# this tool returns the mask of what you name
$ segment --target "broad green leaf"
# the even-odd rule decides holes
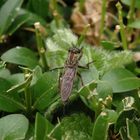
[[[137,20],[128,25],[128,27],[137,28],[135,29],[140,29],[140,20]]]
[[[81,79],[84,85],[84,86],[89,85],[94,82],[98,80],[99,78],[99,74],[96,68],[96,67],[92,64],[88,66],[90,67],[86,69],[82,71],[81,70],[80,76],[81,74]]]
[[[42,70],[40,66],[36,66],[34,70],[33,71],[33,76],[31,84],[32,85],[36,84],[36,83],[41,77],[43,75]]]
[[[56,31],[54,36],[52,38],[48,38],[46,41],[46,45],[47,51],[46,55],[48,56],[47,60],[49,65],[51,69],[60,67],[64,66],[64,64],[66,60],[68,54],[68,50],[71,46],[72,48],[72,44],[76,44],[77,39],[75,35],[72,33],[70,29],[60,29]]]
[[[55,101],[57,98],[58,100],[58,92],[56,91],[58,91],[56,86],[53,87],[45,92],[39,97],[38,97],[34,103],[33,107],[34,105],[34,108],[37,108],[39,110],[43,110],[48,107],[49,107],[49,105]]]
[[[29,75],[27,79],[24,81],[18,84],[14,85],[9,89],[5,92],[7,92],[7,94],[13,94],[11,93],[16,92],[22,89],[23,89],[29,85],[30,85],[32,79],[32,75]]]
[[[13,48],[4,53],[1,57],[2,60],[7,62],[16,64],[26,66],[30,68],[34,68],[37,64],[38,65],[37,57],[36,57],[35,53],[30,50],[27,48],[19,47],[15,47],[17,48]]]
[[[101,41],[101,44],[105,49],[109,50],[113,50],[114,49],[116,44],[114,42],[108,41]]]
[[[35,132],[34,136],[35,140],[46,140],[47,138],[47,136],[53,128],[54,126],[46,119],[41,115],[38,113],[36,114],[35,127]]]
[[[17,74],[12,74],[8,79],[11,83],[12,85],[16,85],[21,83],[24,82],[24,78],[25,78],[23,73],[15,73]]]
[[[7,1],[5,0],[1,0],[0,3],[0,7]]]
[[[55,86],[58,85],[58,76],[59,76],[57,72],[58,71],[49,71],[51,72],[47,72],[42,75],[37,81],[36,84],[31,87],[31,89],[33,92],[33,96],[34,100],[40,97],[41,95]]]
[[[0,78],[7,79],[11,76],[10,73],[10,71],[8,69],[4,68],[2,69],[0,69]]]
[[[47,59],[48,64],[51,69],[62,67],[64,67],[64,65],[66,58],[66,53],[63,51],[59,51],[51,52],[47,51],[46,53]]]
[[[0,23],[0,35],[2,35],[9,27],[15,19],[15,16],[16,18],[18,12],[20,9],[21,4],[23,3],[23,0],[13,0],[15,1],[11,0],[7,0],[1,8],[0,11],[0,20],[1,18]]]
[[[40,79],[39,78],[35,85],[33,85],[31,89],[33,94],[34,107],[42,110],[49,106],[54,100],[56,100],[58,93],[58,74],[55,70],[54,72],[52,71],[53,72],[48,72],[43,74]]]
[[[70,29],[65,29],[67,28],[63,29],[58,29],[56,33],[53,37],[53,38],[59,46],[63,46],[60,48],[64,48],[66,50],[74,44],[76,44],[77,40],[77,38],[72,32]]]
[[[13,115],[8,115],[4,117],[3,116],[0,120],[0,139],[3,140],[20,140],[25,138],[26,132],[27,132],[29,123],[27,119],[24,115],[18,114],[11,114]]]
[[[19,102],[17,101],[13,98],[9,96],[7,96],[7,95],[3,93],[3,95],[1,92],[0,97],[0,110],[8,112],[15,112],[21,110],[25,110],[25,106],[24,106]]]
[[[30,19],[28,18],[30,18],[28,13],[26,13],[22,10],[21,9],[18,13],[17,17],[15,19],[9,28],[7,32],[10,36],[11,35],[19,28],[25,23]]]
[[[102,98],[103,100],[110,96],[111,98],[112,96],[112,91],[113,93],[112,87],[107,83],[109,82],[106,82],[102,81],[104,82],[100,81],[102,82],[99,81],[97,85],[98,98]]]
[[[25,15],[28,15],[29,18],[28,19],[26,22],[26,26],[29,26],[34,25],[35,22],[40,22],[41,25],[46,26],[46,22],[45,19],[42,18],[34,13],[31,12],[25,9],[21,9],[20,11]]]
[[[105,109],[107,110],[102,111],[99,116],[98,116],[96,120],[93,128],[92,139],[95,140],[107,140],[108,136],[108,130],[110,125],[116,122],[117,117],[118,117],[117,113],[113,110],[109,110]]]
[[[127,130],[127,134],[129,139],[134,140],[139,140],[140,138],[138,134],[138,131],[136,125],[134,124],[135,123],[126,118]]]
[[[2,110],[8,112],[14,112],[18,110],[25,110],[25,108],[19,101],[21,100],[17,101],[18,99],[17,97],[16,99],[15,92],[13,96],[10,94],[10,97],[6,91],[10,89],[11,88],[13,84],[9,79],[7,80],[6,80],[2,78],[0,78],[0,110]]]
[[[131,119],[129,120],[133,120],[134,119],[136,114],[136,110],[133,108],[131,108],[127,110],[122,110],[119,114],[118,118],[115,124],[115,127],[116,131],[120,131],[118,130],[122,128],[122,127],[126,127],[126,118]]]
[[[9,89],[12,85],[8,80],[1,78],[0,79],[0,94],[5,91]]]
[[[43,18],[45,18],[51,15],[48,14],[50,13],[49,8],[49,0],[29,0],[28,5],[28,10],[31,11],[36,14],[42,17]]]
[[[131,5],[131,1],[133,0],[121,0],[123,3],[129,6]],[[135,0],[135,8],[140,8],[140,1],[139,0]]]
[[[134,74],[127,70],[123,68],[118,68],[114,69],[106,73],[105,74],[102,78],[102,82],[103,81],[109,82],[108,83],[112,88],[114,93],[124,92],[128,91],[133,90],[140,87],[140,79],[135,76]]]
[[[120,113],[125,109],[123,108],[128,109],[130,108],[130,110],[132,106],[134,106],[135,102],[136,102],[136,100],[134,101],[134,99],[134,98],[137,93],[136,92],[138,91],[133,90],[131,91],[125,92],[124,91],[122,95],[122,93],[118,94],[114,94],[113,97],[112,104],[115,108],[116,106],[116,110],[119,114]],[[133,100],[134,102],[134,104],[133,104]]]
[[[96,110],[98,107],[98,102],[97,93],[95,89],[97,87],[97,83],[95,83],[93,82],[92,84],[85,86],[78,91],[79,94],[81,99],[87,107],[89,107],[91,110],[96,111]]]

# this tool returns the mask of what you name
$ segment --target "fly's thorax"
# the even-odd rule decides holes
[[[81,49],[74,47],[72,48],[70,48],[68,52],[68,57],[66,63],[68,65],[73,65],[73,66],[77,64],[78,64],[78,63],[82,56],[82,52]]]

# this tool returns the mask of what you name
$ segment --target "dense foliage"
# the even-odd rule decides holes
[[[140,70],[139,66],[140,56],[140,38],[139,34],[140,24],[139,16],[140,0],[123,0],[119,1],[105,0],[80,0],[76,1],[60,0],[1,0],[0,5],[0,96],[0,139],[7,140],[23,139],[28,140],[106,140],[108,139],[113,140],[140,140]],[[60,96],[60,86],[59,82],[60,75],[64,72],[63,68],[68,55],[68,51],[74,44],[77,48],[83,46],[83,55],[79,63],[80,66],[87,66],[88,63],[92,62],[87,69],[78,68],[77,70],[81,77],[76,76],[74,80],[74,84],[71,95],[67,103],[62,102]]]

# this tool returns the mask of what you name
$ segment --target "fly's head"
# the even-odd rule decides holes
[[[72,65],[73,65],[77,64],[80,59],[81,59],[82,55],[82,49],[80,49],[76,47],[73,47],[68,50],[68,55],[67,64]]]

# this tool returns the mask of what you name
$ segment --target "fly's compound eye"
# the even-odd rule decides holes
[[[77,54],[82,52],[81,51],[79,48],[73,47],[74,48],[71,48],[67,51],[69,52]]]

